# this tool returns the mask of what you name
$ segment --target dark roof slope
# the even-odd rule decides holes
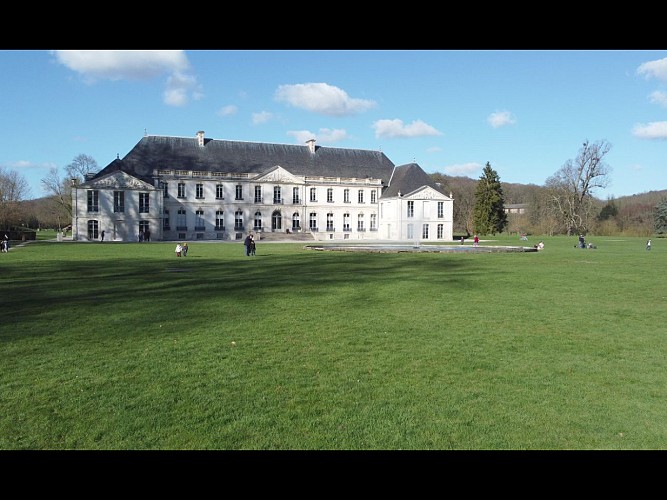
[[[192,171],[262,174],[279,165],[295,175],[357,178],[380,178],[387,184],[395,165],[380,151],[323,147],[317,147],[312,155],[308,146],[262,143],[206,139],[203,146],[198,146],[198,138],[192,138],[157,136],[145,136],[139,142],[122,160],[115,160],[96,175],[98,177],[117,170],[122,170],[138,178],[151,183],[154,169],[194,170]]]
[[[442,190],[428,174],[416,163],[411,163],[401,166],[397,166],[390,184],[382,194],[383,197],[394,197],[398,195],[399,191],[403,195],[410,193],[424,186],[428,186],[443,194],[445,194]]]

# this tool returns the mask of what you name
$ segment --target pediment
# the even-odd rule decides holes
[[[156,188],[150,184],[140,180],[122,171],[118,171],[97,179],[84,183],[91,188],[106,189],[120,189],[143,190],[155,190]]]
[[[293,175],[290,172],[279,166],[276,166],[270,171],[255,178],[256,181],[272,182],[283,183],[303,183],[303,179]]]
[[[429,186],[423,186],[412,192],[403,196],[404,199],[417,200],[433,199],[438,200],[448,200],[452,199],[434,189]]]

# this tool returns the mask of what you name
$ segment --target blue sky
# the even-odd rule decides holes
[[[606,160],[611,169],[610,186],[593,194],[602,199],[667,189],[667,51],[645,50],[295,50],[93,51],[0,50],[0,167],[17,171],[30,183],[29,199],[44,196],[40,182],[54,166],[64,175],[64,167],[81,153],[94,157],[100,169],[129,152],[144,134],[192,137],[201,129],[208,138],[298,145],[313,137],[320,146],[381,150],[397,165],[416,162],[427,172],[479,178],[487,161],[504,182],[541,185],[568,160],[575,158],[583,141],[607,140],[612,146]]]

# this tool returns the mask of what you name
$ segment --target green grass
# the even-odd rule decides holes
[[[597,250],[574,249],[576,238],[544,238],[546,249],[538,253],[369,253],[305,251],[302,244],[258,242],[257,257],[244,257],[242,243],[191,243],[188,258],[175,258],[174,243],[84,243],[36,241],[0,255],[3,294],[0,339],[0,450],[86,450],[315,450],[588,450],[667,449],[667,287],[664,280],[667,240],[656,239],[649,253],[640,238],[592,238]],[[482,244],[520,245],[518,238],[498,237]]]

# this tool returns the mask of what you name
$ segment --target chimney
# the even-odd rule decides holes
[[[308,145],[310,153],[313,154],[315,153],[315,145],[316,141],[315,139],[311,139],[305,142],[308,144]]]
[[[198,131],[197,133],[198,145],[201,147],[205,146],[204,145],[204,136],[205,132],[203,131]]]

